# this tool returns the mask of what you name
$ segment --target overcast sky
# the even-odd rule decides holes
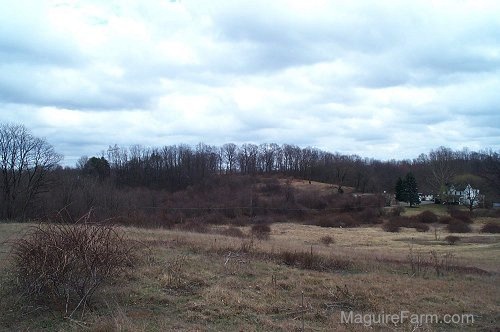
[[[24,123],[35,135],[45,137],[65,158],[65,164],[72,166],[81,155],[95,156],[112,144],[155,146],[203,142],[209,144],[275,142],[317,147],[329,151],[386,159],[412,158],[442,145],[456,149],[500,149],[500,0],[404,1],[238,0],[115,0],[53,0],[0,1],[0,122]]]

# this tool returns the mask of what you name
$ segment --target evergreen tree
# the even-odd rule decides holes
[[[98,177],[100,180],[104,180],[105,178],[109,177],[110,173],[110,166],[108,161],[103,157],[99,158],[95,157],[91,157],[93,158],[88,159],[84,166],[83,171],[84,174]]]
[[[406,174],[405,178],[403,180],[400,176],[396,183],[395,192],[396,196],[396,200],[409,203],[410,207],[420,203],[418,195],[418,189],[416,181],[414,176],[411,172]]]
[[[404,196],[404,185],[403,181],[401,177],[398,177],[398,179],[396,183],[395,192],[395,197],[397,201],[405,201]]]
[[[420,203],[420,200],[418,194],[418,189],[416,180],[414,176],[410,171],[409,173],[407,173],[405,178],[403,182],[404,186],[404,191],[405,201],[410,204],[410,207]]]

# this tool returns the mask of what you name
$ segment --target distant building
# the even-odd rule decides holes
[[[419,197],[420,201],[434,201],[434,195],[432,194],[427,194],[419,193]]]
[[[446,202],[450,204],[468,205],[477,206],[481,200],[481,197],[479,189],[474,189],[469,183],[464,187],[456,187],[452,185],[448,188],[448,192],[446,194]]]

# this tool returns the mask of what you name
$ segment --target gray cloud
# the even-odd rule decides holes
[[[25,1],[0,4],[0,121],[24,122],[38,134],[45,136],[63,153],[71,157],[94,154],[114,143],[127,146],[132,144],[155,145],[204,142],[211,144],[275,141],[382,158],[410,158],[437,146],[499,149],[498,114],[500,83],[500,26],[497,15],[500,7],[495,1],[418,1],[376,1],[260,1],[244,2],[203,0],[130,2],[96,0],[69,2],[62,0],[57,4]]]

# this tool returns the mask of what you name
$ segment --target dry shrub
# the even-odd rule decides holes
[[[481,231],[481,232],[486,233],[500,233],[500,224],[496,223],[498,222],[493,222],[491,221],[482,226]]]
[[[242,230],[236,227],[230,226],[232,227],[226,228],[225,228],[219,231],[219,234],[226,236],[241,238],[244,238],[245,236],[245,235]]]
[[[336,195],[335,198],[332,203],[333,207],[339,209],[343,212],[350,212],[355,211],[360,209],[361,203],[361,199],[360,197],[356,198],[351,195]]]
[[[295,201],[300,205],[306,208],[310,209],[319,210],[323,210],[328,206],[328,202],[326,197],[320,195],[318,192],[314,191],[315,192],[299,192],[295,197]]]
[[[456,219],[452,219],[447,226],[448,231],[451,233],[467,233],[471,232],[471,226],[461,220]]]
[[[264,179],[264,184],[261,188],[261,192],[265,194],[271,195],[275,195],[280,194],[283,192],[283,188],[280,182],[277,178],[271,178],[269,179]]]
[[[474,217],[482,217],[499,218],[500,216],[500,209],[475,209],[473,213]]]
[[[44,301],[44,303],[58,305],[65,304],[66,313],[72,310],[71,315],[80,308],[84,311],[95,292],[103,283],[118,276],[120,272],[132,262],[134,248],[125,241],[122,233],[112,226],[108,225],[85,222],[74,224],[42,224],[29,230],[25,236],[14,243],[13,248],[13,258],[18,285],[23,293],[31,298]]]
[[[445,237],[445,242],[446,240],[448,244],[453,245],[461,239],[459,238],[461,237],[457,236],[450,235]]]
[[[423,223],[419,222],[418,218],[412,217],[393,217],[387,222],[383,225],[383,229],[388,232],[399,232],[400,227],[409,228],[413,228],[420,232],[425,232],[430,229],[428,225]]]
[[[320,238],[321,243],[322,243],[327,246],[328,246],[333,243],[334,243],[334,238],[332,236],[326,235],[328,236],[324,236]]]
[[[318,226],[323,227],[341,227],[348,228],[357,227],[360,225],[359,221],[355,219],[352,215],[343,213],[345,214],[343,214],[337,215],[333,217],[324,217],[320,219],[314,223]]]
[[[412,227],[416,229],[417,231],[422,232],[426,232],[431,228],[428,225],[420,222],[414,222],[412,225]]]
[[[325,271],[347,270],[352,266],[352,262],[348,259],[344,259],[331,256],[332,257],[326,257],[312,252],[312,250],[309,252],[293,252],[288,250],[286,251],[282,251],[279,256],[280,261],[286,265],[308,270]]]
[[[387,232],[394,232],[396,233],[400,231],[400,223],[395,219],[391,219],[382,225],[383,230]]]
[[[326,304],[327,307],[332,309],[349,310],[353,310],[360,311],[372,309],[374,306],[373,302],[366,294],[358,292],[354,293],[345,284],[344,287],[336,286],[334,290],[328,290],[333,302]]]
[[[452,217],[448,216],[441,216],[439,219],[439,223],[443,224],[447,224],[446,225],[450,223],[453,219]]]
[[[452,218],[460,220],[465,223],[469,224],[472,223],[471,216],[469,212],[452,208],[452,209],[449,210],[449,213]]]
[[[204,222],[202,223],[218,225],[221,224],[226,224],[227,222],[227,218],[232,218],[228,216],[233,216],[234,219],[235,215],[231,214],[235,211],[232,209],[225,209],[224,211],[224,215],[219,213],[211,213],[207,214],[201,218],[199,219]],[[227,216],[226,214],[227,211]]]
[[[196,220],[192,220],[177,225],[177,228],[181,230],[189,232],[204,233],[209,233],[211,230],[210,226],[203,222],[204,221]]]
[[[339,227],[338,223],[337,225],[334,219],[330,217],[323,217],[321,218],[310,222],[313,224],[317,226],[328,228],[326,227]]]
[[[271,230],[271,227],[267,224],[260,223],[258,224],[252,225],[251,230],[251,234],[257,238],[258,239],[265,240],[269,239]]]
[[[248,239],[243,239],[240,244],[239,251],[239,252],[244,253],[250,253],[254,251],[255,246],[254,239],[252,238]]]
[[[428,211],[428,210],[421,213],[417,216],[418,220],[422,223],[437,223],[438,221],[438,216],[434,213],[432,211]]]
[[[252,219],[246,216],[241,216],[230,220],[230,224],[236,226],[246,226],[250,224]]]
[[[238,214],[237,209],[235,208],[227,208],[223,210],[224,216],[224,218],[230,219],[234,219],[237,218]],[[220,222],[221,223],[223,223],[222,218]]]
[[[365,209],[364,209],[356,215],[355,219],[360,221],[359,222],[362,224],[376,224],[380,223],[380,218],[379,218],[381,214],[380,210],[376,208],[367,208]]]
[[[398,205],[398,206],[392,208],[391,211],[391,215],[394,216],[399,216],[403,213],[405,212],[405,208],[402,206]]]

